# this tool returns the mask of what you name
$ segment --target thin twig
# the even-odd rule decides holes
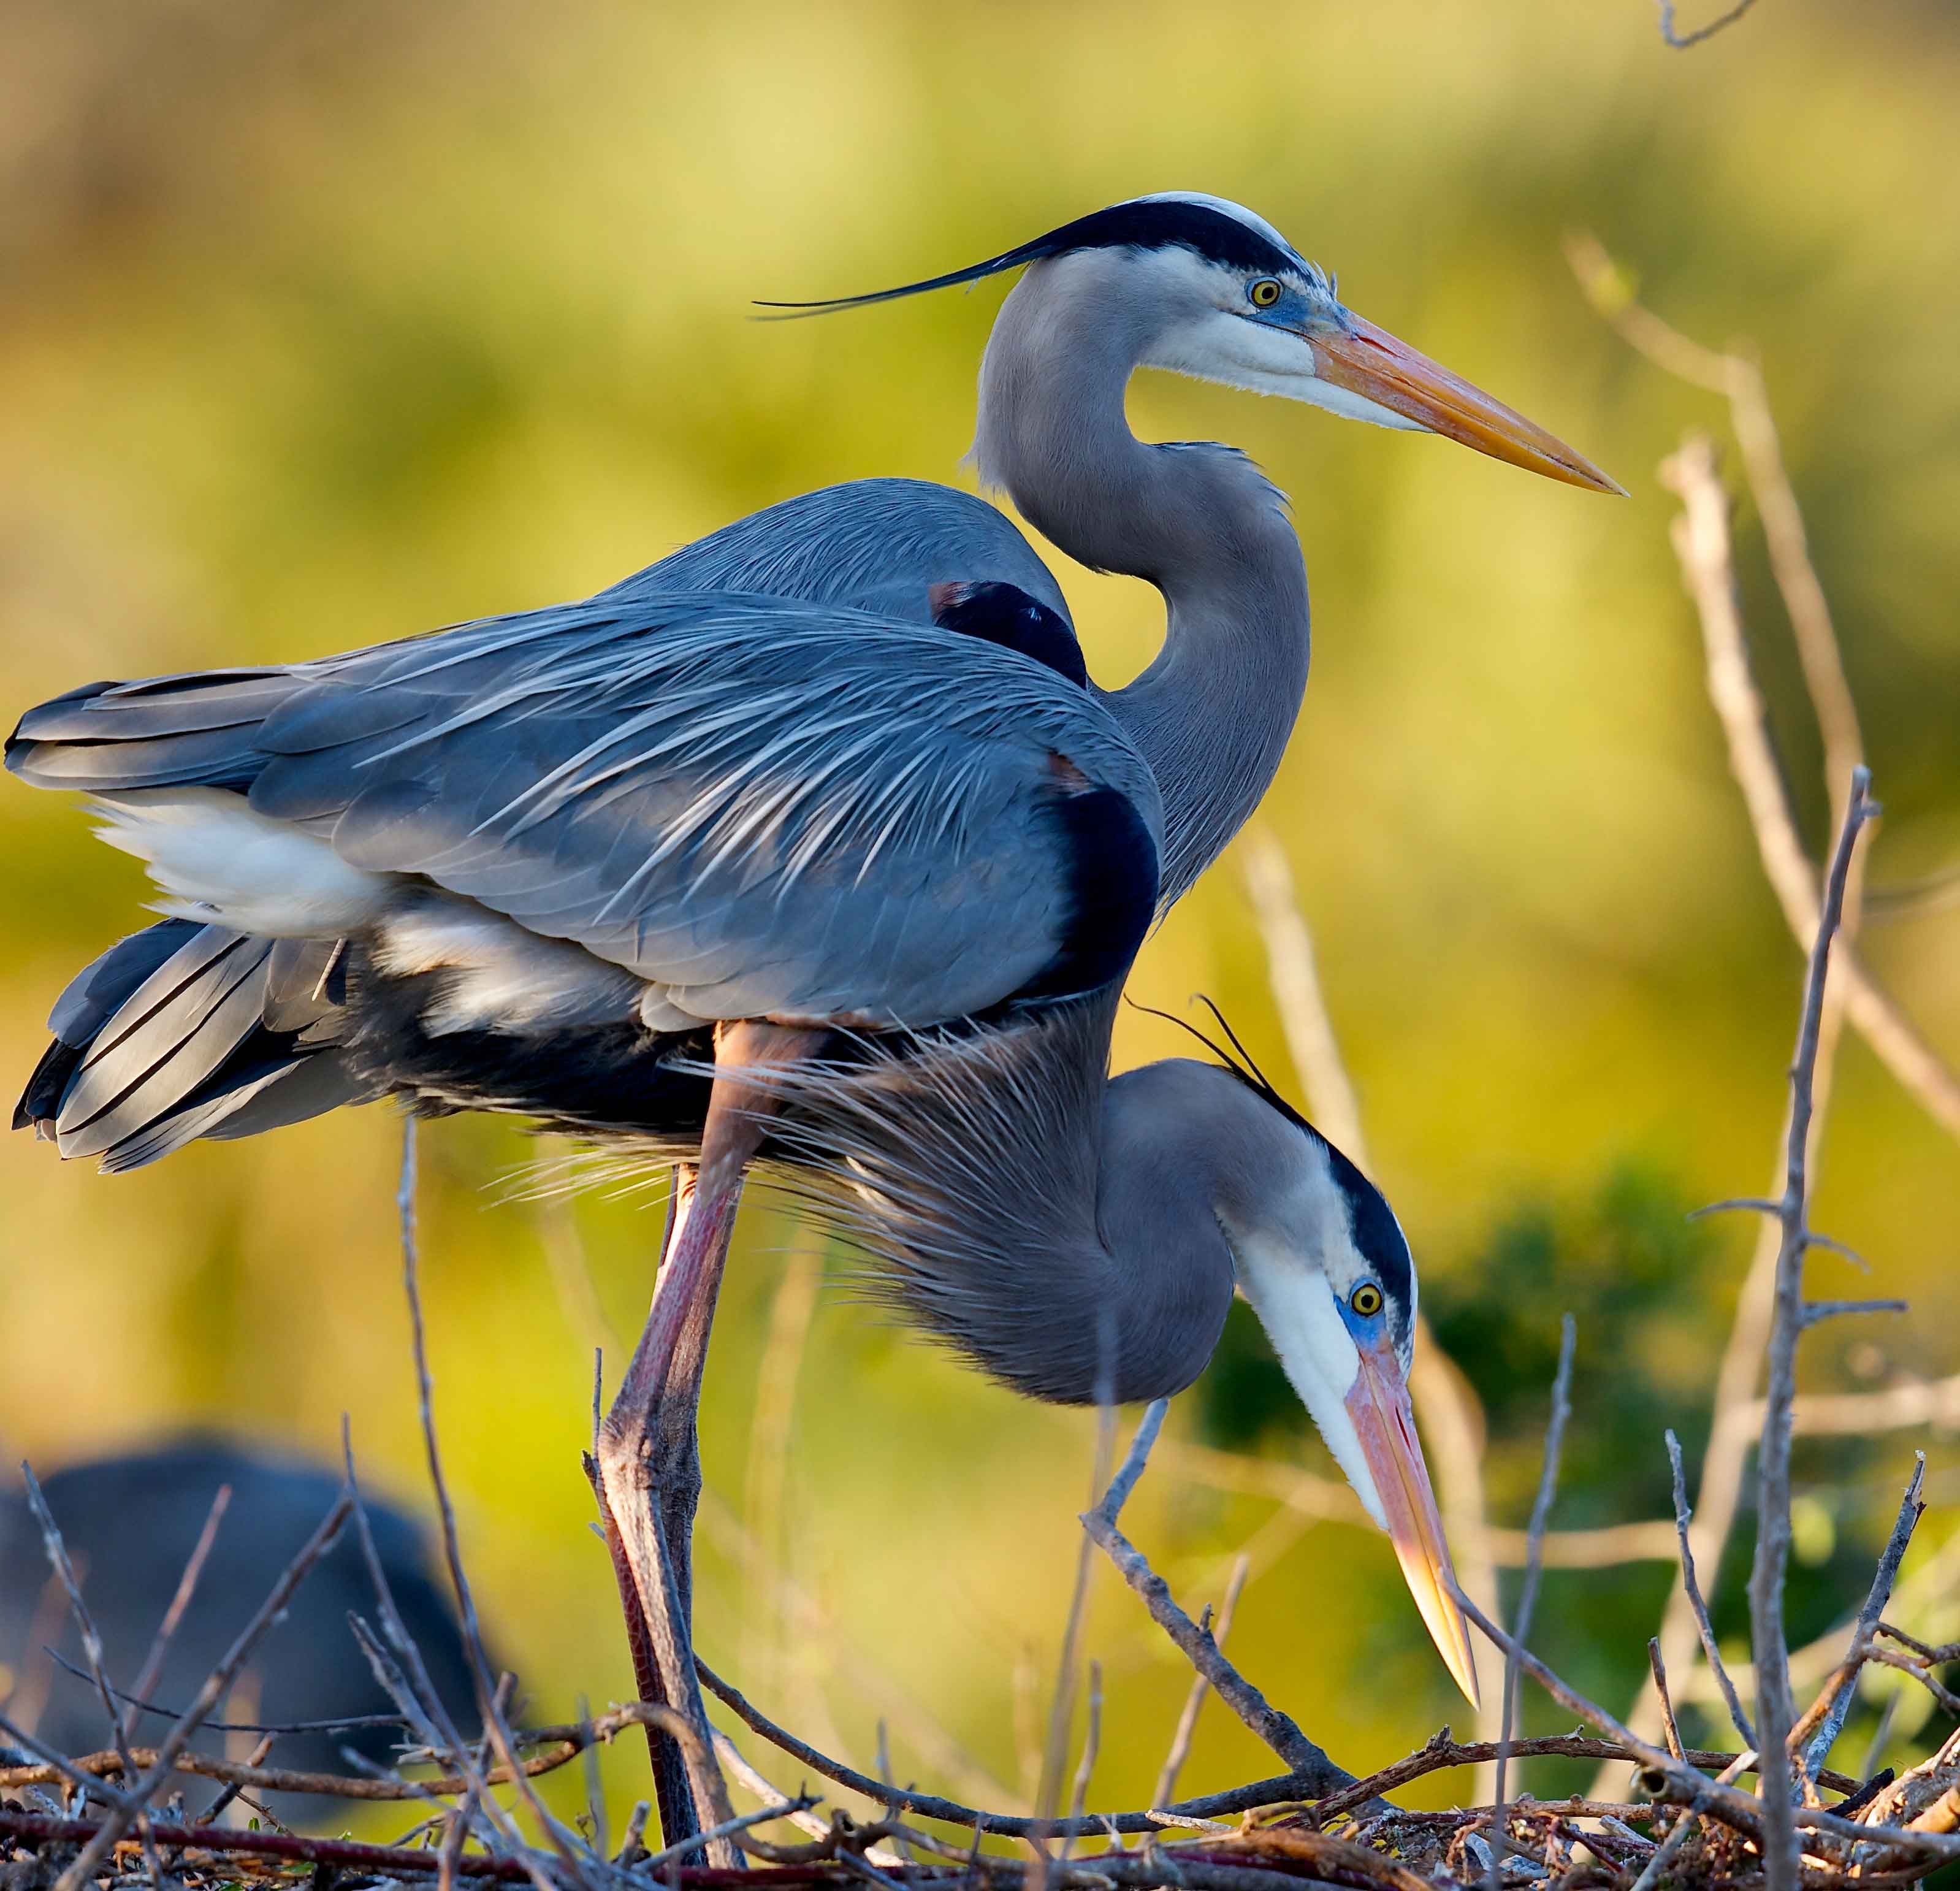
[[[1022,1838],[1039,1834],[1091,1835],[1112,1828],[1121,1833],[1148,1832],[1155,1823],[1147,1810],[1086,1815],[1081,1821],[1058,1818],[1050,1820],[982,1810],[908,1788],[894,1788],[822,1753],[771,1719],[697,1657],[696,1668],[702,1684],[756,1733],[787,1755],[876,1803],[894,1801],[902,1812],[1001,1836]],[[1208,1819],[1319,1798],[1329,1791],[1324,1768],[1271,1777],[1221,1793],[1195,1797],[1164,1810]],[[1565,1746],[1517,1743],[1518,1752],[1566,1752]],[[1606,1757],[1588,1746],[1580,1756]],[[1490,1753],[1473,1749],[1475,1759],[1488,1759]],[[1634,1757],[1615,1749],[1615,1757]]]
[[[1367,1798],[1391,1793],[1414,1779],[1439,1771],[1494,1762],[1497,1743],[1458,1743],[1446,1737],[1446,1730],[1414,1753],[1319,1802],[1315,1816],[1322,1823],[1355,1809]],[[1618,1765],[1640,1760],[1643,1756],[1622,1741],[1578,1734],[1515,1739],[1510,1745],[1513,1758],[1556,1756],[1596,1759]],[[1755,1765],[1753,1751],[1740,1755],[1688,1749],[1679,1757],[1682,1764],[1698,1772],[1747,1771]],[[1819,1782],[1844,1794],[1856,1790],[1859,1782],[1844,1775],[1828,1772],[1819,1775]]]
[[[773,1568],[786,1567],[788,1520],[786,1503],[797,1390],[823,1281],[823,1255],[821,1237],[806,1226],[791,1243],[769,1313],[768,1334],[755,1376],[747,1460],[743,1487],[746,1528]],[[759,1670],[772,1686],[781,1677],[782,1646],[779,1616],[761,1606],[762,1570],[752,1565],[744,1571],[749,1594],[743,1616],[749,1628],[746,1672],[752,1681]],[[767,1665],[760,1659],[765,1625],[768,1631]]]
[[[1661,1709],[1664,1740],[1669,1752],[1680,1759],[1685,1749],[1668,1684],[1658,1636],[1650,1638],[1647,1646],[1651,1676]]]
[[[234,1781],[225,1785],[203,1815],[202,1823],[216,1824],[234,1801],[241,1796],[244,1782]],[[262,1766],[269,1753],[276,1737],[269,1732],[262,1733],[248,1751],[242,1764],[249,1767]]]
[[[1366,1173],[1373,1173],[1356,1089],[1350,1078],[1320,982],[1312,934],[1299,902],[1285,853],[1271,832],[1255,827],[1242,842],[1245,882],[1266,951],[1270,985],[1290,1055],[1318,1127]],[[1444,1517],[1461,1581],[1489,1609],[1498,1608],[1498,1587],[1481,1462],[1486,1429],[1482,1407],[1468,1381],[1437,1345],[1425,1316],[1418,1311],[1410,1389],[1423,1433],[1435,1460]],[[1491,1692],[1485,1689],[1479,1717],[1481,1731],[1495,1731]]]
[[[121,1721],[125,1739],[133,1738],[137,1716],[161,1674],[170,1644],[193,1597],[232,1495],[232,1486],[226,1482],[218,1488],[205,1522],[132,1689],[134,1700],[126,1708]]]
[[[1807,1157],[1812,1107],[1812,1088],[1832,942],[1841,915],[1846,881],[1861,827],[1876,811],[1868,795],[1869,772],[1856,770],[1844,820],[1833,856],[1806,982],[1790,1079],[1790,1117],[1764,1422],[1758,1453],[1758,1519],[1756,1551],[1749,1586],[1759,1749],[1764,1754],[1764,1863],[1768,1891],[1796,1891],[1800,1879],[1799,1850],[1782,1766],[1771,1776],[1769,1757],[1783,1756],[1796,1716],[1783,1620],[1783,1583],[1790,1544],[1790,1468],[1797,1347],[1806,1321],[1803,1294],[1809,1191]]]
[[[1738,0],[1736,4],[1704,26],[1684,33],[1676,28],[1675,0],[1658,0],[1660,33],[1665,43],[1674,49],[1685,49],[1710,39],[1739,21],[1752,8],[1757,0]]]
[[[1834,1745],[1854,1697],[1859,1668],[1871,1653],[1872,1637],[1880,1630],[1884,1609],[1890,1599],[1899,1568],[1924,1507],[1920,1495],[1926,1471],[1924,1453],[1915,1453],[1914,1466],[1904,1491],[1894,1528],[1877,1566],[1867,1597],[1855,1621],[1843,1664],[1791,1733],[1793,1744],[1809,1740],[1803,1754],[1806,1774],[1813,1773]]]
[[[1520,1646],[1528,1639],[1542,1572],[1542,1546],[1557,1486],[1563,1434],[1570,1413],[1570,1386],[1576,1343],[1576,1323],[1569,1311],[1562,1316],[1561,1344],[1542,1459],[1541,1477],[1528,1528],[1530,1545],[1514,1619],[1513,1635]],[[1500,1718],[1493,1813],[1489,1828],[1490,1861],[1487,1873],[1488,1891],[1500,1891],[1503,1861],[1507,1848],[1506,1778],[1518,1676],[1516,1657],[1507,1656]]]
[[[40,1532],[49,1564],[63,1587],[79,1633],[90,1677],[96,1689],[118,1753],[123,1759],[126,1785],[134,1778],[123,1718],[117,1711],[115,1692],[107,1675],[103,1644],[62,1537],[33,1469],[24,1462],[21,1468],[27,1497]],[[146,1862],[156,1891],[161,1891],[161,1869],[151,1842],[151,1823],[145,1813],[137,1818]]]
[[[1124,1466],[1111,1483],[1102,1503],[1081,1517],[1084,1528],[1144,1603],[1151,1616],[1246,1726],[1303,1778],[1318,1781],[1312,1797],[1352,1784],[1352,1778],[1224,1658],[1211,1634],[1199,1627],[1176,1603],[1167,1585],[1117,1526],[1117,1518],[1147,1460],[1166,1402],[1159,1399],[1147,1412]]]
[[[1593,306],[1631,345],[1665,371],[1726,397],[1820,734],[1833,827],[1841,826],[1853,768],[1865,761],[1858,719],[1825,594],[1809,556],[1803,515],[1787,470],[1761,367],[1745,351],[1705,349],[1639,304],[1627,275],[1593,237],[1575,234],[1567,244],[1573,271]],[[1818,874],[1805,852],[1779,770],[1761,692],[1755,686],[1737,609],[1726,504],[1704,442],[1669,464],[1668,475],[1688,479],[1695,495],[1675,540],[1699,613],[1709,659],[1709,684],[1767,874],[1799,945],[1808,953],[1815,931]],[[1779,1240],[1768,1227],[1759,1240],[1722,1360],[1698,1504],[1697,1550],[1709,1568],[1718,1564],[1738,1507],[1752,1424],[1731,1424],[1752,1399],[1766,1340]],[[1896,1008],[1864,977],[1850,945],[1860,912],[1860,874],[1855,861],[1847,887],[1836,973],[1829,985],[1813,1085],[1819,1119],[1829,1087],[1839,1020],[1847,1016],[1903,1086],[1949,1132],[1960,1135],[1960,1086]],[[1668,1602],[1661,1637],[1667,1663],[1684,1676],[1695,1628],[1679,1583]]]
[[[718,1730],[713,1730],[712,1737],[715,1753],[726,1775],[765,1804],[775,1803],[785,1797],[746,1759],[732,1740]],[[807,1810],[785,1814],[791,1822],[810,1836],[821,1838],[829,1830],[827,1823]]]
[[[1731,769],[1742,792],[1765,872],[1793,936],[1807,947],[1819,928],[1820,902],[1818,874],[1806,852],[1776,757],[1764,702],[1752,670],[1735,590],[1728,500],[1717,473],[1713,447],[1704,436],[1691,435],[1661,469],[1661,482],[1681,498],[1684,508],[1672,534],[1685,581],[1698,610],[1707,650],[1709,694],[1728,741]],[[1897,1004],[1873,979],[1854,948],[1841,950],[1834,972],[1847,1017],[1904,1088],[1950,1133],[1960,1137],[1960,1084]]]
[[[819,1649],[837,1665],[854,1693],[889,1718],[927,1763],[958,1782],[976,1799],[1010,1798],[1014,1795],[954,1738],[922,1703],[856,1647],[814,1594],[772,1563],[734,1511],[711,1486],[702,1491],[698,1522],[724,1554],[767,1585],[800,1649]],[[813,1706],[822,1709],[821,1695],[812,1695]]]
[[[265,1634],[283,1617],[294,1590],[336,1539],[353,1507],[352,1493],[344,1488],[332,1507],[282,1573],[265,1601],[207,1677],[189,1708],[167,1736],[148,1768],[134,1784],[127,1805],[115,1807],[56,1883],[56,1891],[81,1891],[130,1824],[138,1810],[148,1806],[205,1720],[216,1706]]]
[[[123,1771],[123,1756],[114,1752],[79,1759],[64,1756],[4,1715],[0,1714],[0,1735],[19,1749],[35,1755],[40,1765],[8,1767],[0,1778],[8,1785],[68,1782],[111,1804],[122,1804],[128,1798],[125,1791],[107,1786],[99,1775],[113,1765],[127,1785],[133,1775]],[[91,1765],[91,1759],[103,1762],[101,1765]]]
[[[416,1234],[416,1119],[405,1113],[397,1203],[405,1291],[409,1310],[412,1349],[425,1457],[434,1495],[445,1562],[458,1608],[466,1657],[474,1679],[488,1738],[546,1835],[577,1884],[590,1891],[581,1849],[545,1807],[523,1766],[502,1705],[502,1696],[488,1660],[473,1595],[463,1562],[454,1509],[443,1470],[434,1412],[434,1392],[418,1281],[418,1246]],[[500,1816],[494,1797],[485,1797],[484,1808],[495,1819]],[[725,1803],[713,1809],[718,1823],[732,1816]],[[538,1891],[549,1891],[549,1882],[539,1873]]]
[[[1160,1772],[1152,1797],[1153,1806],[1169,1806],[1174,1798],[1177,1778],[1189,1753],[1202,1705],[1210,1690],[1209,1684],[1201,1674],[1192,1681],[1175,1731],[1172,1743]],[[1238,1600],[1250,1569],[1250,1558],[1242,1552],[1236,1561],[1218,1610],[1214,1639],[1222,1651],[1230,1632]],[[1201,1628],[1210,1628],[1209,1609],[1199,1621]]]
[[[1675,1858],[1699,1826],[1699,1816],[1691,1810],[1684,1810],[1672,1830],[1667,1834],[1637,1877],[1631,1891],[1654,1891]],[[1745,1753],[1717,1775],[1717,1784],[1727,1785],[1745,1769],[1744,1762],[1754,1756]],[[1658,1640],[1649,1644],[1658,1660]]]
[[[1069,1815],[1072,1821],[1084,1819],[1088,1790],[1099,1752],[1102,1702],[1102,1673],[1100,1661],[1091,1660],[1089,1665],[1089,1682],[1087,1695],[1085,1733],[1080,1754],[1073,1779]],[[1064,1838],[1061,1857],[1067,1859],[1072,1840]]]
[[[667,1846],[641,1861],[638,1869],[644,1873],[702,1848],[711,1842],[731,1837],[759,1825],[804,1812],[820,1802],[817,1797],[806,1794],[769,1804],[748,1814],[734,1816],[714,1826]]]
[[[1677,1435],[1670,1428],[1664,1434],[1669,1459],[1679,1550],[1682,1587],[1687,1598],[1708,1664],[1720,1689],[1732,1722],[1746,1746],[1756,1746],[1756,1733],[1721,1657],[1709,1612],[1698,1582],[1691,1528],[1692,1518],[1687,1500],[1682,1455]]]
[[[427,1850],[384,1847],[339,1838],[321,1838],[271,1832],[158,1823],[154,1837],[160,1848],[255,1854],[392,1873],[428,1873],[436,1861]],[[84,1845],[84,1856],[99,1845],[98,1859],[106,1857],[120,1833],[112,1837],[110,1823],[60,1818],[0,1810],[0,1832],[24,1839]],[[523,1880],[528,1873],[516,1859],[469,1854],[457,1861],[457,1870],[465,1875]]]
[[[1093,1551],[1087,1537],[1079,1545],[1068,1613],[1065,1619],[1035,1809],[1038,1816],[1052,1816],[1059,1806],[1069,1729],[1072,1719],[1080,1642],[1092,1574]],[[1108,1485],[1114,1450],[1115,1410],[1107,1396],[1099,1399],[1096,1437],[1090,1495],[1092,1504]]]

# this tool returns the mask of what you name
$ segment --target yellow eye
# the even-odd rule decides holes
[[[1383,1297],[1379,1288],[1372,1284],[1364,1282],[1355,1290],[1351,1298],[1351,1307],[1362,1317],[1372,1317],[1380,1311],[1383,1304]]]
[[[1250,299],[1255,306],[1262,308],[1270,308],[1280,300],[1283,293],[1281,284],[1272,279],[1262,279],[1254,282],[1249,291]]]

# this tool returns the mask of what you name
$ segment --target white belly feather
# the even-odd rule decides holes
[[[166,914],[269,938],[368,938],[377,969],[395,976],[436,975],[436,996],[422,1014],[422,1027],[434,1036],[469,1030],[517,1033],[632,1020],[656,994],[640,979],[568,941],[544,938],[485,908],[403,876],[369,871],[346,863],[326,840],[254,811],[242,794],[207,788],[136,791],[96,801],[102,839],[143,860],[164,898],[155,909]],[[679,1014],[663,1028],[685,1028],[699,1021]]]
[[[380,916],[399,883],[394,877],[370,872],[344,862],[326,841],[255,812],[239,793],[188,787],[131,791],[96,799],[99,836],[110,845],[145,860],[154,883],[167,896],[155,908],[167,915],[221,925],[250,935],[278,938],[332,938],[359,931]]]

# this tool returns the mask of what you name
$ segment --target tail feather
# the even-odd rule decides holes
[[[123,1138],[133,1122],[151,1122],[183,1103],[261,1023],[268,943],[213,928],[206,930],[221,942],[207,953],[187,947],[147,982],[88,1049],[64,1098],[56,1122],[56,1141],[64,1157],[97,1156]]]
[[[304,682],[288,670],[204,672],[126,683],[97,683],[72,692],[27,712],[6,745],[6,767],[34,786],[97,792],[189,785],[237,788],[248,786],[265,762],[256,737],[266,717],[304,687]]]
[[[13,1120],[52,1137],[64,1157],[95,1156],[110,1173],[142,1166],[202,1135],[247,1135],[368,1098],[374,1093],[352,1074],[336,1046],[331,960],[320,947],[253,938],[219,927],[171,918],[121,942],[80,973],[57,1001],[50,1023],[56,1037],[30,1078]]]
[[[22,716],[16,741],[97,741],[110,738],[159,737],[255,724],[293,693],[296,686],[291,671],[281,668],[256,670],[221,670],[164,676],[135,682],[100,683],[84,686],[30,709]]]

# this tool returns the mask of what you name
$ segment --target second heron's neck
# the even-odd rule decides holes
[[[1168,905],[1215,858],[1259,801],[1277,769],[1304,695],[1309,646],[1307,588],[1301,552],[1281,495],[1244,455],[1215,444],[1149,445],[1136,440],[1125,417],[1125,389],[1150,338],[1106,317],[1120,303],[1060,282],[1061,263],[1032,266],[1003,305],[982,365],[975,456],[983,478],[1005,489],[1023,515],[1064,552],[1090,567],[1141,577],[1163,592],[1169,613],[1166,642],[1154,663],[1129,686],[1106,697],[1156,774],[1166,810],[1160,899]]]

